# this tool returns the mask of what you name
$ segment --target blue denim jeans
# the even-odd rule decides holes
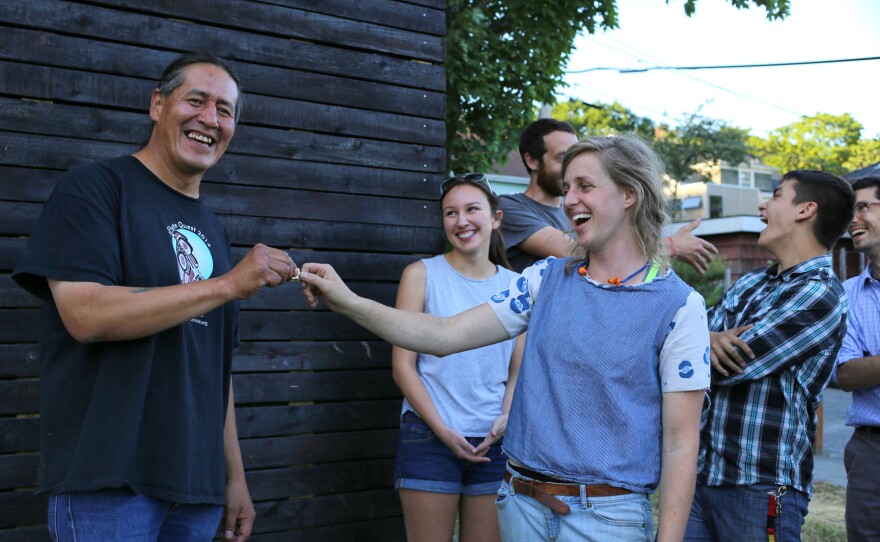
[[[566,515],[560,514],[528,496],[516,494],[510,482],[502,482],[496,502],[502,539],[506,542],[528,542],[537,541],[562,542],[605,542],[609,541],[636,542],[651,541],[653,528],[650,503],[647,495],[637,493],[608,497],[587,497],[583,489],[580,497],[556,496],[572,510]]]
[[[210,541],[216,534],[224,507],[214,504],[182,504],[137,494],[124,489],[89,492],[64,493],[50,496],[48,508],[48,528],[53,541],[60,542],[97,542],[116,541],[139,542],[155,541],[184,542]]]
[[[723,486],[711,487],[698,484],[695,493],[685,535],[685,541],[697,542],[706,541],[756,542],[768,540],[768,513],[769,497],[768,492],[777,490],[779,486],[768,484],[756,484],[741,486]],[[800,541],[800,533],[807,511],[809,501],[805,493],[788,488],[780,500],[781,506],[775,520],[776,542],[789,542]]]

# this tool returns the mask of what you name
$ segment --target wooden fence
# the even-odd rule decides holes
[[[9,277],[45,200],[64,171],[77,164],[133,152],[149,137],[148,99],[164,66],[182,51],[203,50],[228,59],[241,78],[246,99],[242,123],[225,157],[206,175],[201,196],[226,224],[238,259],[257,241],[290,250],[296,262],[331,262],[358,293],[392,304],[402,268],[420,255],[438,253],[443,247],[436,206],[438,186],[444,172],[445,4],[442,0],[79,0],[3,0],[0,4],[0,540],[47,540],[45,496],[35,495],[39,449],[38,300],[17,287]],[[323,540],[398,540],[404,538],[399,506],[392,484],[400,395],[390,376],[390,346],[329,311],[309,311],[294,285],[262,292],[244,304],[239,325],[243,342],[234,360],[234,375],[239,431],[250,490],[258,511],[253,541]]]

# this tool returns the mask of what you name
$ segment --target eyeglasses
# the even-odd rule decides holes
[[[880,202],[867,202],[861,201],[856,203],[854,208],[856,215],[864,215],[869,211],[870,207],[876,205],[880,205]]]
[[[487,178],[483,173],[467,173],[448,178],[440,184],[440,193],[442,198],[450,189],[461,184],[469,183],[483,186],[491,192],[492,190]]]

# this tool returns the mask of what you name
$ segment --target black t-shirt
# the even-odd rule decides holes
[[[128,487],[139,493],[182,503],[223,503],[225,499],[225,473],[223,433],[230,378],[232,351],[237,341],[238,302],[226,305],[163,332],[138,340],[81,344],[66,333],[45,278],[134,287],[162,287],[220,276],[231,270],[231,252],[227,234],[218,219],[201,202],[169,188],[131,155],[74,168],[62,179],[45,206],[29,244],[12,276],[21,286],[44,299],[40,335],[41,377],[41,490],[54,493]]]

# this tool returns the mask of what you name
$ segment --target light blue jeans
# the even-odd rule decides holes
[[[646,495],[637,493],[608,497],[587,497],[583,490],[580,497],[556,496],[572,510],[567,516],[560,514],[528,496],[516,494],[509,482],[502,482],[496,502],[499,512],[499,523],[502,539],[506,542],[530,542],[534,541],[567,542],[583,541],[602,542],[610,541],[637,542],[651,541],[653,528],[650,502]]]
[[[57,542],[104,542],[108,541],[145,542],[150,541],[187,542],[210,541],[217,532],[223,510],[222,506],[214,504],[182,504],[133,493],[129,490],[116,489],[91,492],[64,493],[50,496],[48,508],[48,528],[52,539]]]

